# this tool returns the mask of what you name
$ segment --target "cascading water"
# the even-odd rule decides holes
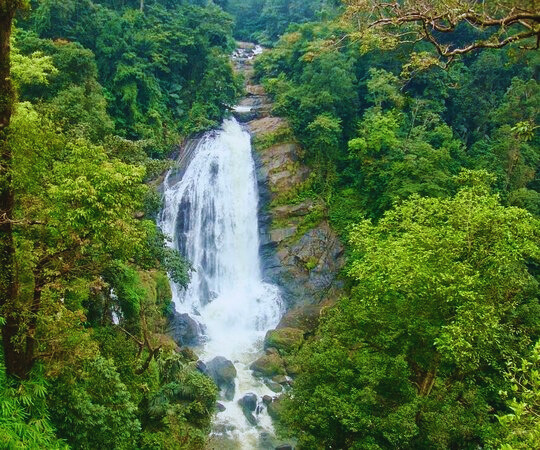
[[[184,290],[173,284],[173,298],[178,312],[187,313],[199,323],[204,331],[204,343],[198,350],[202,359],[207,361],[217,356],[222,356],[234,362],[237,373],[235,394],[232,400],[222,402],[226,409],[217,415],[215,422],[215,433],[236,441],[239,448],[259,448],[259,435],[272,432],[271,420],[265,412],[260,397],[273,394],[261,381],[252,377],[249,365],[261,354],[263,338],[267,330],[276,326],[283,311],[278,288],[263,281],[259,257],[258,198],[255,167],[251,152],[250,136],[235,119],[226,119],[221,130],[207,133],[196,143],[181,179],[176,181],[170,172],[164,183],[165,204],[160,223],[163,232],[173,238],[172,244],[190,261],[194,269],[189,286]],[[259,400],[256,428],[249,423],[237,401],[248,392],[255,393]]]

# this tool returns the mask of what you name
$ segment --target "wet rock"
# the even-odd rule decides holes
[[[216,405],[216,410],[220,412],[222,412],[226,410],[226,407],[221,403],[217,402]]]
[[[278,393],[282,392],[283,389],[281,385],[271,380],[266,379],[264,382],[267,387],[271,390],[276,393]]]
[[[271,403],[267,405],[268,414],[275,420],[279,420],[279,418],[282,412],[283,406],[281,397],[279,397],[275,399]]]
[[[273,377],[272,376],[272,381],[273,381],[281,385],[287,385],[289,382],[288,378],[284,375],[277,375]]]
[[[268,377],[272,377],[279,374],[285,374],[284,362],[278,354],[266,354],[261,357],[254,362],[250,365],[250,369],[264,376]]]
[[[249,413],[244,411],[244,415],[249,423],[253,426],[255,427],[258,425],[257,420],[253,414],[254,413]]]
[[[295,308],[287,312],[281,319],[277,327],[278,328],[298,328],[304,330],[304,332],[310,332],[315,331],[318,326],[322,307],[321,305],[304,305]]]
[[[253,135],[258,136],[273,132],[281,128],[288,125],[284,118],[274,117],[266,117],[260,119],[254,120],[248,123],[248,127]]]
[[[264,344],[265,348],[269,348],[271,347],[276,348],[281,355],[284,355],[292,353],[299,349],[303,342],[304,338],[304,331],[297,328],[284,327],[282,328],[273,330],[269,330],[266,334]]]
[[[169,331],[172,337],[178,345],[185,346],[196,345],[199,341],[201,334],[201,328],[197,321],[192,318],[189,314],[185,313],[180,314],[175,310],[169,317]]]
[[[205,363],[204,362],[199,360],[196,364],[195,367],[199,372],[203,374],[208,375],[207,367]]]
[[[248,393],[241,398],[238,403],[241,407],[243,413],[247,420],[251,425],[255,426],[257,425],[257,421],[253,413],[257,410],[257,398],[256,394],[252,393]]]
[[[261,449],[273,449],[275,445],[275,442],[274,437],[271,433],[265,432],[261,432],[259,435],[258,447],[256,448]]]
[[[290,237],[294,236],[296,232],[296,227],[286,227],[288,228],[283,228],[271,230],[270,233],[270,238],[271,242],[278,243],[279,243]]]
[[[235,386],[234,381],[236,377],[237,373],[236,369],[231,361],[221,356],[217,356],[206,364],[207,372],[221,390],[226,400],[232,400],[234,397]]]
[[[247,393],[238,401],[239,405],[244,409],[249,410],[247,411],[253,412],[256,410],[257,406],[257,395],[253,393]]]
[[[271,105],[268,98],[263,94],[258,95],[251,95],[242,99],[238,105],[233,108],[233,115],[242,122],[246,122],[266,116],[270,113]]]
[[[274,448],[276,449],[274,450],[294,450],[292,446],[288,444],[284,444]]]
[[[262,398],[263,403],[266,405],[272,403],[273,399],[272,397],[268,395],[264,395]]]

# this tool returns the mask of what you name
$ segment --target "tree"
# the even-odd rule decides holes
[[[482,446],[492,436],[493,412],[505,411],[497,390],[506,388],[506,361],[518,361],[526,355],[540,334],[538,284],[529,270],[530,265],[540,260],[538,221],[525,211],[501,206],[497,197],[489,194],[482,180],[488,176],[486,172],[464,172],[458,181],[468,184],[453,197],[444,199],[413,197],[385,215],[375,226],[367,220],[353,228],[351,235],[352,257],[349,271],[353,284],[351,296],[342,300],[328,312],[316,339],[303,349],[299,359],[301,369],[289,399],[284,421],[297,433],[302,448],[463,448]]]
[[[54,396],[50,399],[52,420],[57,424],[59,434],[69,442],[74,448],[86,449],[105,448],[126,449],[137,448],[136,442],[141,426],[136,416],[137,406],[133,401],[126,386],[121,380],[112,360],[99,356],[85,362],[84,366],[64,375],[60,380],[56,380],[52,387]]]
[[[540,413],[540,341],[538,341],[529,357],[522,359],[518,364],[510,363],[508,369],[507,376],[511,384],[511,394],[505,391],[501,395],[512,397],[507,401],[512,412],[499,417],[498,418],[502,425],[503,436],[498,445],[502,444],[501,449],[506,450],[537,448],[540,446],[540,425],[539,421]]]
[[[10,74],[11,64],[10,60],[11,48],[10,44],[13,18],[17,10],[27,5],[27,0],[0,0],[0,7],[0,270],[0,310],[5,315],[6,323],[2,329],[2,338],[5,354],[6,369],[8,374],[22,375],[14,349],[12,340],[17,329],[16,318],[8,311],[4,311],[7,304],[17,296],[17,287],[14,275],[14,261],[15,249],[13,239],[13,214],[15,199],[13,190],[11,169],[12,163],[12,150],[8,141],[9,127],[15,99],[15,93]]]
[[[402,42],[414,42],[425,40],[434,46],[440,56],[450,58],[467,53],[480,48],[500,48],[519,41],[525,49],[537,49],[540,44],[540,12],[536,0],[501,0],[474,2],[467,0],[416,0],[394,1],[366,0],[346,0],[347,9],[346,18],[359,28],[362,35],[370,35],[391,44]],[[469,32],[470,38],[462,42],[458,37]],[[448,41],[443,35],[452,34],[453,41]]]

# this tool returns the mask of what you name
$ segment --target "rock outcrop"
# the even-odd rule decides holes
[[[281,388],[287,389],[291,379],[299,370],[294,361],[294,355],[302,346],[306,338],[315,332],[323,305],[333,304],[339,296],[342,284],[337,276],[344,264],[343,247],[328,222],[324,203],[320,200],[303,195],[310,182],[310,169],[302,163],[304,151],[297,142],[286,120],[272,115],[272,105],[262,86],[253,83],[253,59],[259,49],[242,42],[235,58],[235,69],[245,75],[247,96],[233,112],[240,121],[246,122],[254,143],[254,155],[257,167],[260,197],[259,224],[264,274],[267,280],[280,286],[288,310],[276,330],[268,331],[265,341],[266,354],[254,362],[250,368],[278,393]]]
[[[286,123],[282,118],[265,117],[248,122],[257,149],[256,160],[259,172],[259,190],[261,194],[260,228],[262,232],[261,241],[265,273],[271,281],[282,287],[286,302],[289,308],[299,305],[321,303],[331,297],[337,298],[341,285],[337,277],[344,263],[343,248],[337,236],[324,218],[324,205],[314,199],[295,200],[295,195],[309,179],[309,169],[301,163],[302,150],[295,141],[279,142],[281,135],[287,138]],[[275,139],[279,141],[267,145]]]

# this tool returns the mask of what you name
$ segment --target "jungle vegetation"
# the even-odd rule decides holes
[[[325,310],[319,328],[294,356],[301,370],[283,404],[279,425],[283,433],[296,439],[299,448],[413,449],[540,448],[540,307],[539,303],[540,249],[540,143],[538,117],[540,109],[538,26],[540,13],[535,1],[495,0],[471,5],[465,1],[277,0],[0,0],[0,325],[3,331],[0,358],[0,448],[104,448],[133,449],[204,448],[217,395],[215,384],[196,370],[193,353],[178,349],[165,330],[172,306],[168,276],[183,285],[189,281],[190,263],[169,248],[154,221],[161,205],[155,179],[171,164],[167,157],[182,138],[216,126],[241,94],[242,80],[234,74],[229,60],[235,38],[259,42],[271,48],[257,59],[255,76],[273,99],[273,114],[287,118],[312,175],[293,203],[312,196],[323,206],[320,219],[329,221],[346,245],[348,263],[343,273],[348,293]]]

